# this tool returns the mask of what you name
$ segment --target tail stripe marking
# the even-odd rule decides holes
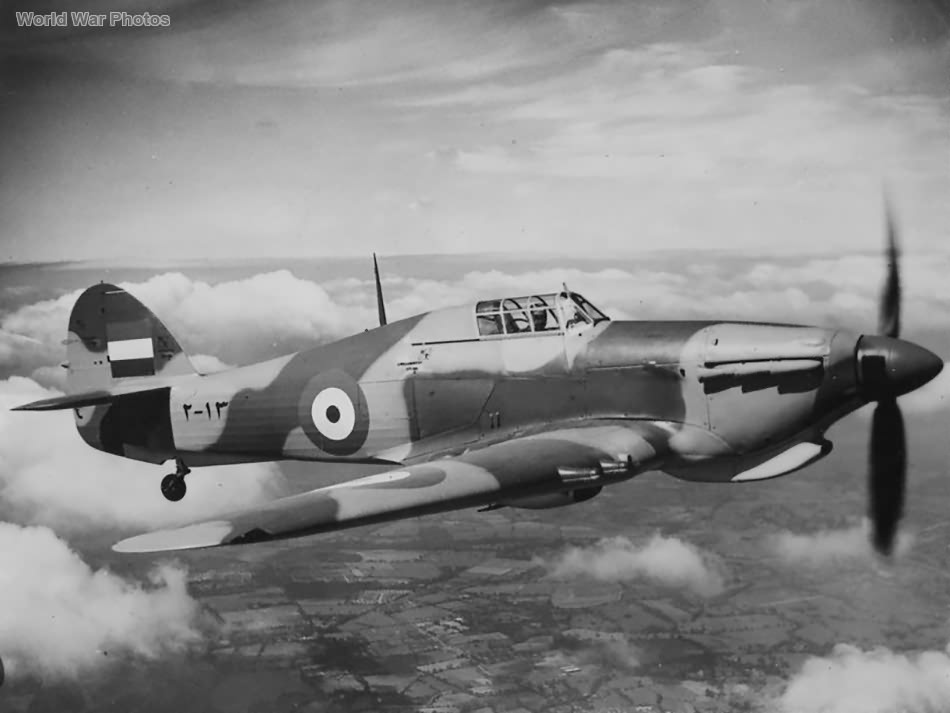
[[[111,363],[111,374],[112,378],[121,378],[147,376],[151,376],[155,374],[155,367],[153,359],[133,359],[131,360],[123,360]]]
[[[108,355],[111,362],[136,359],[154,359],[153,341],[151,337],[147,338],[132,339],[108,342]]]

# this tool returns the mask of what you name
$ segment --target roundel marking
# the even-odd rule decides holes
[[[321,450],[333,456],[346,456],[356,452],[364,445],[369,429],[369,415],[366,398],[357,381],[341,369],[332,369],[315,375],[307,382],[299,397],[298,408],[298,422],[309,439]]]
[[[313,400],[311,407],[311,420],[318,431],[327,438],[333,441],[342,441],[352,434],[356,423],[356,409],[352,401],[345,391],[337,387],[329,387],[317,393]]]

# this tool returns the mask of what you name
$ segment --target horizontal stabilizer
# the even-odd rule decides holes
[[[43,399],[12,408],[11,411],[47,411],[73,409],[109,403],[118,398],[169,388],[173,384],[190,377],[173,377],[171,378],[150,378],[120,382],[106,389],[101,389]],[[196,373],[193,378],[201,378]]]
[[[78,408],[102,404],[110,402],[114,396],[104,391],[54,397],[40,400],[12,408],[11,411],[48,411]]]

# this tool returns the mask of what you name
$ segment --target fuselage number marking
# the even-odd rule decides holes
[[[189,421],[191,415],[199,416],[205,414],[210,421],[214,412],[218,420],[222,418],[222,410],[229,405],[229,401],[217,401],[212,405],[209,401],[202,404],[197,404],[198,407],[204,406],[204,408],[195,408],[195,405],[186,402],[182,406],[186,421]]]

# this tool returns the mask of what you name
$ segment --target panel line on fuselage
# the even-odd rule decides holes
[[[410,346],[420,346],[446,344],[465,343],[481,342],[482,340],[478,338],[465,338],[463,339],[437,340],[429,341],[411,342]]]

